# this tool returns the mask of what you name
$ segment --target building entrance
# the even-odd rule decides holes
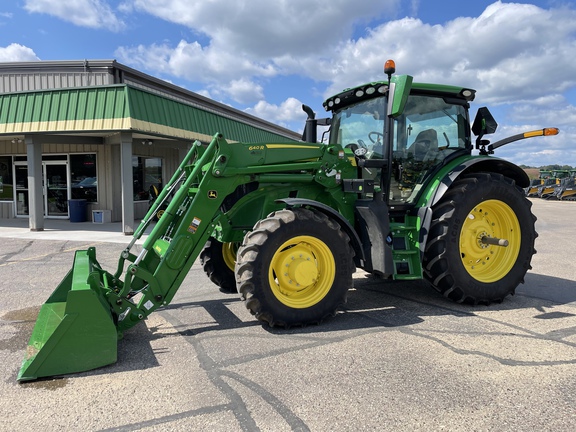
[[[69,217],[68,203],[70,190],[68,163],[56,161],[44,161],[42,165],[43,208],[45,218],[60,218],[65,219]],[[15,193],[16,205],[16,217],[29,217],[29,211],[28,168],[26,162],[14,162],[14,175],[16,194]]]

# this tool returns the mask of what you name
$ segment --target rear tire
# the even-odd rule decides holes
[[[531,211],[531,203],[511,179],[498,174],[478,173],[469,175],[455,182],[438,204],[434,206],[432,220],[424,255],[423,265],[426,279],[443,295],[457,302],[489,304],[493,302],[501,302],[508,294],[514,294],[516,287],[523,282],[525,274],[531,268],[530,261],[535,252],[534,245],[537,234],[535,230],[535,217]],[[494,237],[508,240],[508,247],[485,244],[481,237]]]
[[[353,262],[354,254],[348,237],[337,223],[321,212],[302,208],[296,208],[274,212],[269,217],[258,222],[252,232],[248,233],[238,251],[236,269],[236,277],[239,291],[248,309],[258,320],[266,322],[271,326],[281,326],[286,327],[319,323],[329,316],[333,316],[339,308],[345,304],[347,291],[352,285],[352,275],[355,268]]]
[[[218,286],[221,292],[228,293],[237,293],[236,283],[234,270],[236,255],[236,248],[239,243],[223,243],[211,237],[206,243],[200,255],[200,259],[204,271],[211,281]]]

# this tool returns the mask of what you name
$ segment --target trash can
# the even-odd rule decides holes
[[[70,222],[86,222],[86,207],[87,199],[72,199],[68,201],[69,205],[69,218]]]

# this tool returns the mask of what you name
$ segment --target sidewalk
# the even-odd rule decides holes
[[[120,222],[98,224],[90,222],[70,222],[69,220],[49,219],[44,220],[44,231],[31,231],[29,227],[29,220],[26,218],[14,218],[12,219],[0,219],[0,238],[38,239],[49,240],[67,240],[90,241],[120,243],[124,243],[128,244],[132,239],[132,235],[125,235],[122,231],[122,226]],[[149,233],[153,224],[145,230]],[[145,233],[138,242],[142,241],[146,235]]]

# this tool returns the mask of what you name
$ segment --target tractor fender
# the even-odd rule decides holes
[[[275,200],[276,203],[284,203],[287,208],[298,206],[304,206],[313,208],[325,214],[329,217],[337,222],[346,233],[350,239],[351,244],[356,254],[355,261],[361,260],[365,260],[365,256],[361,242],[357,232],[347,219],[343,217],[340,213],[331,207],[323,203],[309,199],[301,198],[284,198]]]
[[[489,172],[501,174],[514,180],[517,185],[522,188],[529,186],[530,181],[528,175],[518,166],[508,161],[498,158],[486,156],[476,156],[461,162],[456,163],[441,180],[438,186],[428,201],[427,206],[432,207],[440,200],[455,180],[462,175],[471,173],[484,172]]]
[[[486,156],[474,156],[464,161],[455,161],[443,169],[442,172],[446,173],[442,178],[441,174],[438,186],[429,196],[430,197],[424,205],[419,206],[418,211],[418,215],[420,219],[421,227],[419,238],[421,256],[423,256],[432,219],[432,207],[437,204],[447,191],[454,181],[462,175],[471,173],[484,172],[489,172],[501,174],[514,180],[517,185],[521,187],[527,187],[530,182],[528,175],[518,166],[508,161],[499,158]]]

